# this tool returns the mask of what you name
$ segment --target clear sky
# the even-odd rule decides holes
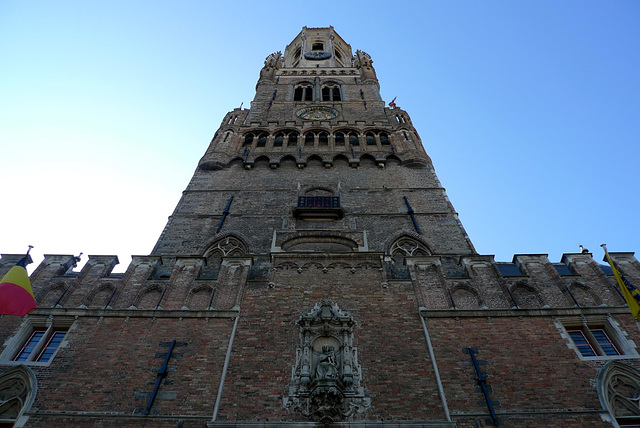
[[[284,48],[303,27],[332,26],[354,48],[371,54],[386,102],[397,96],[397,105],[408,111],[456,211],[480,254],[495,254],[497,261],[511,261],[513,254],[546,253],[553,263],[583,243],[601,261],[600,243],[607,243],[610,251],[640,251],[639,201],[640,117],[640,2],[636,1],[334,1],[83,1],[31,1],[0,1],[0,180],[3,198],[0,220],[0,253],[22,253],[30,243],[37,263],[44,254],[118,254],[124,271],[131,255],[149,254],[226,111],[251,102],[260,69],[267,54]]]

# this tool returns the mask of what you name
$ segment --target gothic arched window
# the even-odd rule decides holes
[[[294,131],[292,131],[292,132],[288,134],[288,141],[287,146],[296,146],[298,141],[298,133]]]
[[[284,133],[280,132],[279,132],[275,134],[275,136],[273,146],[275,147],[279,147],[283,146],[284,138]]]
[[[294,101],[313,101],[313,86],[309,83],[300,83],[295,86],[294,93]]]
[[[341,97],[340,86],[334,83],[327,83],[322,86],[322,101],[341,101]]]
[[[319,141],[319,145],[322,146],[328,146],[328,133],[326,132],[320,132],[318,135]]]

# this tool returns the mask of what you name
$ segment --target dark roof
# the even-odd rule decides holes
[[[515,263],[496,263],[497,266],[502,276],[524,276],[523,274]]]
[[[563,263],[559,263],[561,264],[555,264],[553,265],[557,273],[562,276],[567,275],[574,275],[571,271],[568,267],[568,266]]]

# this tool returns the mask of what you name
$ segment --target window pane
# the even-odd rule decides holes
[[[330,98],[331,89],[328,87],[323,87],[322,90],[322,100],[324,101],[328,101],[332,100]]]
[[[591,329],[591,331],[594,336],[599,344],[600,344],[606,355],[610,356],[613,355],[621,355],[617,349],[608,336],[604,330],[600,329]]]
[[[333,90],[333,101],[341,101],[340,90],[340,88],[338,87],[334,87]]]
[[[581,354],[586,357],[596,356],[597,355],[584,334],[581,330],[573,330],[568,332],[574,343]]]
[[[65,332],[54,332],[51,337],[49,341],[41,353],[38,357],[36,361],[43,362],[48,362],[51,358],[61,343],[65,335]]]
[[[35,330],[14,358],[13,361],[27,361],[30,355],[38,344],[44,335],[46,330]]]

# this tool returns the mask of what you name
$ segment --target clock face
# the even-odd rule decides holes
[[[315,60],[320,60],[327,59],[331,57],[331,53],[330,52],[322,51],[310,51],[312,52],[307,52],[303,55],[306,59]]]
[[[298,117],[307,120],[327,120],[332,119],[336,117],[338,112],[334,109],[329,107],[322,107],[318,106],[316,107],[311,107],[300,110],[297,113]]]

